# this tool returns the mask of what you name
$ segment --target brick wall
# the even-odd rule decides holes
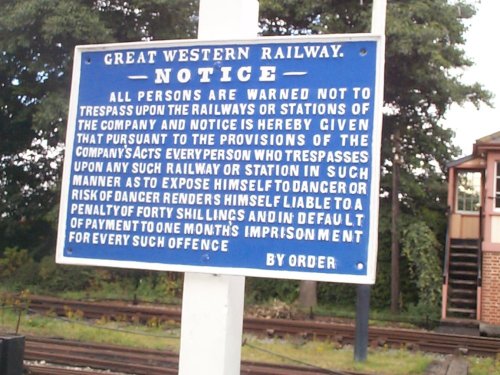
[[[500,252],[483,252],[482,285],[482,302],[481,321],[487,324],[496,325],[500,325]]]

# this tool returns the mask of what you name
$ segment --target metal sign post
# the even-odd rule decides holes
[[[357,287],[356,312],[356,326],[355,335],[354,356],[355,362],[364,362],[367,358],[369,321],[370,299],[371,286],[360,284]],[[385,35],[386,15],[387,0],[373,0],[371,32],[375,34]],[[380,84],[383,88],[383,74],[380,74],[381,80]],[[376,104],[381,108],[384,104],[380,102]],[[385,46],[381,49],[385,52]],[[382,122],[381,117],[378,121]]]

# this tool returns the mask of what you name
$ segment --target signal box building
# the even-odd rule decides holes
[[[499,336],[500,332],[500,131],[491,135],[478,139],[474,145],[472,154],[449,164],[448,204],[449,208],[448,231],[444,263],[442,318],[443,322],[468,322],[479,325],[481,334]]]

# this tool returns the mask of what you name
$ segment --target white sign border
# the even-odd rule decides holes
[[[123,43],[77,46],[75,48],[69,110],[66,134],[66,143],[60,201],[56,257],[56,263],[71,265],[94,266],[164,271],[209,273],[218,274],[287,279],[306,280],[361,284],[375,284],[378,243],[378,224],[380,169],[380,150],[381,146],[384,67],[385,58],[383,50],[384,36],[368,33],[361,34],[336,34],[307,36],[281,37],[264,37],[252,39],[220,40],[203,40],[195,39]],[[250,44],[307,43],[323,42],[327,41],[338,42],[373,41],[377,42],[376,57],[375,87],[372,142],[371,151],[372,169],[370,205],[370,220],[369,227],[367,271],[366,275],[336,274],[278,270],[264,270],[251,268],[199,266],[128,261],[68,257],[64,255],[64,251],[68,206],[73,144],[77,114],[78,97],[82,59],[82,53],[89,52],[135,49],[147,49],[167,47],[177,47]]]

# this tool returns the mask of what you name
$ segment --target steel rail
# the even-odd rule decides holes
[[[96,369],[107,370],[128,374],[147,375],[178,374],[178,354],[170,351],[137,349],[112,345],[83,343],[76,341],[50,338],[28,337],[26,341],[25,359],[31,361],[44,361],[48,363],[49,370],[40,365],[27,364],[34,374],[74,375],[74,369],[67,369],[67,372],[59,366],[66,365],[77,367],[88,367]],[[241,367],[241,374],[249,375],[364,375],[360,373],[347,372],[311,367],[297,366],[282,364],[274,364],[243,361]],[[86,374],[97,373],[87,370]],[[55,364],[60,365],[55,368]],[[52,373],[50,369],[55,369]]]
[[[372,347],[391,347],[404,348],[444,354],[466,353],[481,356],[497,356],[500,352],[500,339],[439,333],[421,330],[414,330],[395,328],[384,328],[370,326],[369,331],[369,342]],[[71,312],[81,312],[85,318],[94,319],[99,319],[104,316],[110,319],[146,322],[153,319],[157,322],[169,322],[176,325],[180,324],[181,312],[180,308],[171,307],[135,305],[113,302],[88,302],[65,300],[50,297],[30,296],[29,309],[39,312],[49,312],[64,316]],[[305,338],[330,340],[342,344],[354,344],[354,325],[304,320],[276,319],[269,319],[246,317],[244,321],[244,331],[272,337],[283,337],[292,335],[301,336]]]

